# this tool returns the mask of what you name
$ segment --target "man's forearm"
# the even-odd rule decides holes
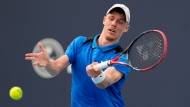
[[[45,68],[46,68],[46,69],[50,74],[54,76],[55,75],[57,75],[64,69],[69,65],[70,65],[69,59],[68,59],[67,55],[63,55],[63,56],[56,60],[54,60],[50,59],[48,63]]]
[[[48,63],[45,68],[48,72],[50,75],[54,76],[59,74],[60,73],[60,69],[58,68],[55,60],[50,59]]]

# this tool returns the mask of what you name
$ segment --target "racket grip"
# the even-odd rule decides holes
[[[110,63],[110,59],[109,61],[102,62],[94,66],[94,68],[98,68],[101,69],[109,67]]]

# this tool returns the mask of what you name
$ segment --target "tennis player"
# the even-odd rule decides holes
[[[103,19],[103,23],[104,27],[101,33],[96,35],[92,38],[88,38],[84,36],[79,36],[73,40],[67,49],[64,55],[56,60],[49,59],[48,54],[42,44],[38,43],[39,48],[41,49],[41,53],[29,53],[25,55],[25,60],[33,60],[35,61],[34,65],[37,66],[45,67],[51,75],[58,75],[63,69],[72,64],[72,79],[71,102],[71,106],[74,107],[124,107],[125,105],[124,101],[121,95],[121,90],[124,83],[131,69],[122,65],[114,65],[105,69],[101,69],[95,65],[103,61],[109,60],[117,56],[123,51],[121,47],[119,41],[123,33],[128,31],[130,27],[129,25],[130,19],[130,12],[128,8],[123,4],[114,4],[107,12]],[[125,55],[119,60],[123,62],[128,62]]]

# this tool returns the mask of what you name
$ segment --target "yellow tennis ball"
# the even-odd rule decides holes
[[[22,97],[23,93],[21,88],[17,86],[15,86],[11,88],[9,93],[10,97],[14,100],[20,100]]]

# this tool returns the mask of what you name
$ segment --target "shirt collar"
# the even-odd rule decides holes
[[[104,46],[100,46],[100,48],[97,43],[97,39],[99,38],[100,34],[99,34],[95,36],[93,40],[92,47],[93,48],[99,48],[104,52],[108,51],[118,46],[119,46],[120,42],[118,41],[117,43],[109,45]]]

